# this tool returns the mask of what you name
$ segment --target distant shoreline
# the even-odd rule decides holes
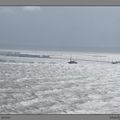
[[[120,53],[118,50],[117,52],[115,51],[109,52],[111,51],[95,51],[81,50],[50,50],[40,49],[42,50],[34,49],[0,49],[0,51],[8,51],[19,52],[24,53],[22,52],[29,53],[36,53],[37,54],[42,52],[47,53],[74,53],[72,54],[76,53],[80,54],[79,53],[85,54],[89,53],[87,54],[120,54]]]

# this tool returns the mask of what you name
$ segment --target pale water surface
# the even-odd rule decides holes
[[[54,58],[48,59],[50,58],[28,58],[5,56],[0,55],[0,59],[7,61],[5,62],[0,62],[0,113],[10,114],[15,113],[19,114],[20,113],[24,114],[26,113],[31,114],[31,113],[35,114],[39,113],[40,114],[59,114],[63,113],[67,114],[71,114],[106,113],[120,113],[120,64],[111,64],[110,62],[113,60],[119,60],[120,54],[85,53],[55,52],[45,52],[37,52],[37,54],[48,54],[59,59]],[[77,60],[78,64],[67,64],[68,61],[71,56]],[[106,62],[82,61],[77,59],[93,60],[102,61],[108,61]]]

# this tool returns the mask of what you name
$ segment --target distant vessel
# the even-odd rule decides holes
[[[117,62],[113,62],[112,60],[112,64],[117,64]]]
[[[120,63],[120,61],[112,61],[112,64],[116,64]]]
[[[70,60],[68,63],[71,64],[77,64],[77,62],[73,60],[72,59],[71,57]]]

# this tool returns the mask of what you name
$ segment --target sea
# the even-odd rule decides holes
[[[53,51],[45,51],[11,50],[0,50],[2,53],[11,52],[19,52],[22,54],[42,55],[46,55],[50,56],[47,58],[21,57],[14,55],[8,55],[4,54],[0,55],[0,113],[3,114],[111,114],[116,113],[114,114],[120,113],[120,63],[114,64],[111,62],[120,61],[120,53],[87,52],[83,52]],[[70,57],[71,58],[78,63],[76,64],[69,64]]]

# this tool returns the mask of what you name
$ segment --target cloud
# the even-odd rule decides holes
[[[2,6],[1,8],[0,6],[0,13],[9,14],[15,14],[14,8],[13,10],[11,7],[6,7]]]
[[[8,16],[13,15],[19,15],[20,16],[24,14],[25,12],[26,14],[26,11],[31,13],[32,12],[38,12],[42,9],[41,8],[40,6],[0,6],[0,15]]]
[[[23,7],[24,10],[29,11],[40,11],[41,7],[40,9],[40,6],[27,6]]]

